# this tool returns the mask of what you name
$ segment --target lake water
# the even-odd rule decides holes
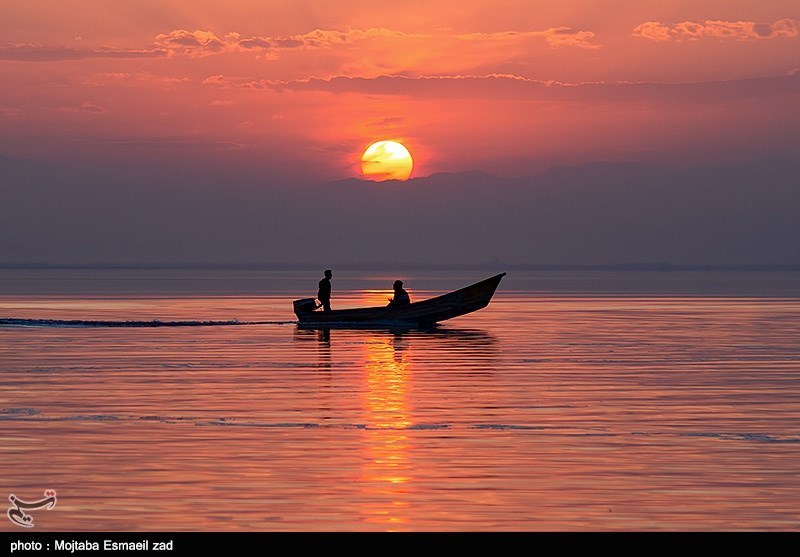
[[[798,530],[800,522],[800,305],[796,273],[774,277],[769,285],[753,273],[723,282],[711,276],[600,276],[509,273],[488,309],[447,322],[434,331],[302,330],[294,324],[290,300],[314,294],[318,273],[86,271],[5,271],[0,274],[0,318],[115,321],[236,320],[268,323],[199,327],[72,327],[21,322],[0,326],[0,495],[36,501],[46,488],[58,491],[57,507],[33,512],[36,530],[472,531],[477,530]],[[393,278],[404,278],[414,300],[462,287],[492,273],[415,273],[398,275],[334,274],[334,308],[384,304]],[[4,518],[0,530],[23,531]]]

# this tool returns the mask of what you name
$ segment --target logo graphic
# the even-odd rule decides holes
[[[34,528],[33,517],[25,512],[42,509],[50,510],[56,506],[56,490],[49,489],[43,492],[45,498],[34,502],[27,502],[18,498],[13,494],[9,495],[9,499],[13,506],[8,509],[7,514],[10,521],[19,526],[27,528]]]

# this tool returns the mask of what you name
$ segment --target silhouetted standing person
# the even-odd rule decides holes
[[[332,270],[324,270],[324,278],[319,281],[319,287],[317,297],[323,307],[323,311],[331,311],[330,299],[331,297],[331,284],[330,280],[332,277]]]
[[[395,308],[410,305],[410,297],[406,290],[403,289],[403,282],[400,280],[396,280],[393,285],[394,293],[394,297],[389,300],[388,307]]]

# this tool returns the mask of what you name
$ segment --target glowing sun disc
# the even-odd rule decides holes
[[[407,180],[411,175],[413,168],[413,160],[407,148],[399,142],[387,140],[373,142],[365,151],[362,156],[362,173],[367,179],[378,181],[391,180]]]

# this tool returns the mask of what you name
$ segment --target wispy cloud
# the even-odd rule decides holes
[[[128,148],[137,148],[159,150],[167,149],[194,150],[239,150],[247,147],[243,144],[233,142],[215,141],[200,141],[188,140],[176,137],[177,138],[162,138],[158,139],[148,138],[112,139],[98,139],[96,143],[101,144],[121,146]]]
[[[85,101],[79,106],[63,106],[55,108],[56,112],[69,113],[77,113],[100,114],[108,112],[107,109],[90,101]]]
[[[54,47],[31,43],[5,43],[0,45],[0,60],[7,60],[31,62],[44,62],[77,60],[97,58],[117,58],[122,59],[155,58],[167,56],[168,52],[163,48],[141,49],[120,49],[110,48],[78,49],[67,47]]]
[[[782,37],[798,37],[800,33],[800,20],[786,18],[778,20],[773,23],[760,23],[749,21],[737,21],[707,20],[701,23],[697,22],[686,21],[670,26],[658,21],[648,21],[637,26],[633,31],[633,36],[660,42],[690,40],[696,40],[707,38],[727,39],[741,41],[771,39]]]
[[[370,128],[378,128],[380,129],[393,128],[404,124],[406,120],[404,117],[387,117],[367,123],[366,126]]]
[[[590,31],[579,31],[566,26],[549,28],[541,31],[515,32],[475,33],[458,35],[457,39],[472,41],[503,42],[516,42],[533,39],[543,39],[548,46],[555,47],[568,46],[584,48],[597,48],[601,47],[595,42],[595,34]]]
[[[523,77],[507,74],[491,74],[483,76],[459,75],[430,75],[420,76],[398,75],[383,75],[375,77],[346,76],[342,75],[325,78],[312,76],[306,79],[288,80],[255,79],[217,75],[210,76],[203,81],[204,85],[229,89],[272,89],[277,91],[292,90],[315,90],[339,93],[352,92],[362,92],[376,94],[402,94],[419,90],[428,85],[441,86],[443,92],[451,84],[460,86],[466,84],[505,84],[511,82],[523,82],[528,84],[545,85],[554,83],[527,79]]]
[[[81,108],[83,112],[93,113],[97,114],[109,112],[105,108],[92,102],[87,101],[83,103]]]
[[[211,86],[219,88],[229,89],[233,88],[240,89],[263,89],[276,88],[275,84],[280,82],[270,80],[232,77],[221,75],[214,75],[208,77],[203,81],[203,85]]]
[[[259,90],[269,89],[277,91],[296,90],[318,91],[341,94],[346,93],[407,96],[422,98],[483,98],[524,100],[621,102],[634,101],[649,101],[695,103],[714,103],[746,98],[768,98],[800,94],[800,75],[788,75],[748,79],[682,83],[638,82],[593,82],[575,83],[535,80],[508,74],[491,74],[483,76],[461,75],[408,76],[402,75],[384,75],[372,78],[364,77],[338,76],[327,78],[312,77],[301,80],[260,80],[214,75],[204,80],[204,84],[211,87]]]
[[[150,72],[143,71],[141,72],[109,72],[97,74],[86,80],[81,83],[82,85],[100,87],[115,84],[133,86],[141,86],[143,85],[171,89],[189,81],[189,78],[183,77],[177,77],[162,75],[157,75]]]

